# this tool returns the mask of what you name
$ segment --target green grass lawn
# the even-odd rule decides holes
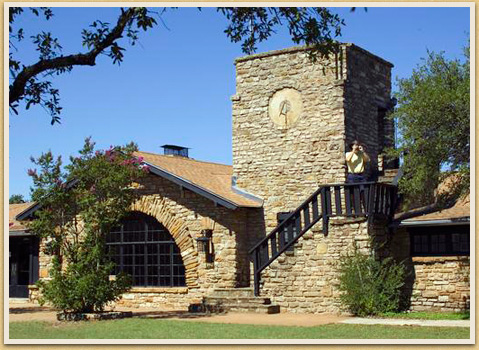
[[[384,318],[390,318],[413,319],[436,320],[469,320],[470,316],[469,312],[456,313],[438,312],[419,312],[401,313],[397,313],[392,312],[386,313],[379,315],[379,317]]]
[[[360,325],[335,324],[313,327],[297,327],[227,324],[220,324],[170,320],[145,319],[131,319],[54,324],[43,322],[11,322],[9,326],[10,332],[10,339],[268,339],[392,339],[469,339],[469,328],[392,326],[374,325]]]

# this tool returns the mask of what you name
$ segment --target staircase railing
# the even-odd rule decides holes
[[[261,272],[267,267],[319,221],[322,219],[322,233],[328,235],[329,218],[338,216],[355,217],[367,217],[369,221],[376,215],[385,215],[390,221],[394,215],[397,193],[397,187],[392,185],[373,182],[365,182],[363,183],[346,183],[322,185],[294,211],[288,216],[272,231],[248,252],[252,255],[254,279],[254,292],[257,297],[259,293]]]

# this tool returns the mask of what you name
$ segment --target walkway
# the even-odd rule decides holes
[[[405,319],[386,319],[366,318],[352,317],[344,320],[339,323],[350,324],[375,325],[379,324],[383,325],[402,326],[420,326],[443,327],[470,327],[470,320],[427,320]]]
[[[370,325],[379,324],[397,326],[409,325],[414,326],[457,327],[470,327],[470,320],[422,320],[388,319],[360,318],[334,315],[320,314],[296,314],[292,313],[266,314],[231,313],[223,314],[194,314],[183,311],[169,310],[147,309],[146,308],[138,309],[115,308],[115,311],[133,311],[133,317],[165,319],[215,323],[249,324],[285,326],[295,326],[310,327],[328,324],[357,324]],[[41,307],[36,304],[28,303],[10,303],[9,308],[9,322],[30,321],[42,321],[56,323],[56,312],[47,307]]]

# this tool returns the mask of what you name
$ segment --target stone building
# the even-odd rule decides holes
[[[410,279],[407,284],[408,289],[406,293],[410,295],[410,308],[415,311],[434,310],[451,310],[456,311],[469,310],[470,304],[470,198],[468,196],[457,201],[455,205],[449,208],[403,220],[398,223],[398,228],[394,233],[391,244],[397,247],[394,253],[399,260],[404,261],[410,273]]]
[[[394,207],[395,186],[374,182],[359,187],[345,185],[346,170],[344,156],[350,142],[357,138],[365,145],[372,161],[368,169],[371,179],[384,181],[393,163],[383,162],[382,153],[385,147],[394,145],[394,125],[385,115],[393,105],[390,98],[392,64],[354,45],[344,43],[336,54],[312,62],[305,48],[293,48],[236,59],[236,93],[233,97],[233,166],[203,162],[188,158],[186,148],[166,146],[166,155],[138,152],[150,169],[150,174],[136,186],[142,197],[132,206],[131,214],[108,236],[108,247],[119,270],[133,274],[134,286],[118,303],[134,307],[199,308],[214,305],[237,310],[276,312],[280,309],[291,312],[315,313],[340,311],[337,269],[339,257],[355,246],[369,252],[374,242],[390,242],[392,237],[389,227]],[[34,203],[17,213],[17,220],[29,219],[36,209]],[[39,275],[47,278],[48,259],[40,250]],[[38,292],[31,286],[30,298],[35,299]],[[253,297],[252,285],[261,297]],[[414,288],[422,291],[423,284],[417,283]],[[393,250],[383,250],[379,254],[391,254]]]

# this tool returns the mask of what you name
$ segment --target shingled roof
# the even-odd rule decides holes
[[[16,216],[28,208],[34,205],[36,203],[30,202],[26,202],[28,203],[14,204],[9,204],[9,231],[11,232],[26,231],[27,227],[21,222],[17,220],[16,221]]]
[[[418,224],[426,224],[429,222],[446,222],[448,221],[452,223],[456,222],[457,223],[465,221],[469,221],[470,217],[470,195],[467,195],[466,197],[459,200],[452,207],[438,211],[415,217],[404,220],[400,224],[404,226]]]
[[[231,180],[233,171],[232,166],[228,165],[199,161],[184,157],[165,155],[161,155],[145,152],[134,152],[136,156],[143,157],[143,161],[149,165],[152,173],[164,177],[214,201],[226,207],[233,209],[237,207],[262,207],[262,200],[233,189]]]

